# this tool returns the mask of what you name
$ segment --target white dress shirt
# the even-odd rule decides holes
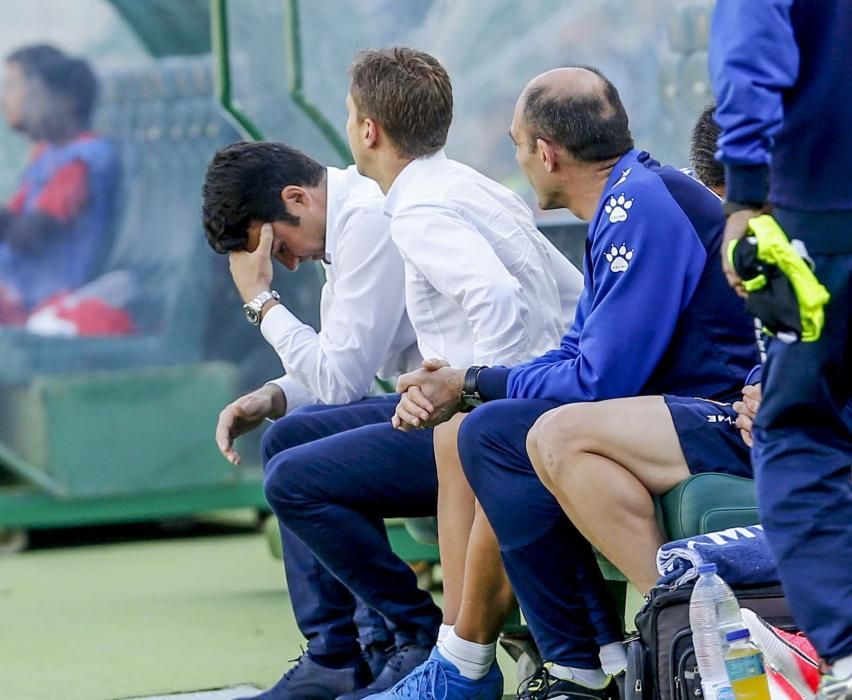
[[[341,404],[358,400],[366,394],[375,375],[389,377],[419,365],[414,332],[405,313],[404,268],[400,255],[390,240],[389,222],[383,211],[384,196],[375,182],[362,176],[353,165],[345,170],[328,167],[327,172],[327,203],[325,271],[326,281],[322,289],[319,332],[298,320],[283,304],[273,306],[261,321],[261,332],[281,359],[286,375],[274,381],[285,393],[288,411],[298,406],[312,403]]]
[[[518,195],[467,166],[447,158],[442,151],[433,156],[417,159],[405,167],[389,189],[384,210],[391,218],[391,235],[405,262],[405,290],[408,314],[416,332],[421,355],[445,359],[452,367],[518,363],[558,346],[561,337],[570,325],[583,284],[581,273],[537,230],[532,212]]]

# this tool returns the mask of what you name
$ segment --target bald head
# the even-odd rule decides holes
[[[562,148],[579,161],[593,163],[618,158],[633,147],[627,116],[617,90],[608,79],[596,69],[583,66],[573,66],[554,69],[538,75],[526,85],[517,102],[515,115],[516,123],[526,134],[531,145],[540,138]]]
[[[543,92],[552,97],[563,99],[582,97],[597,97],[604,99],[607,83],[606,79],[598,72],[585,67],[564,67],[547,71],[533,78],[525,87],[520,98],[525,104],[531,92]]]

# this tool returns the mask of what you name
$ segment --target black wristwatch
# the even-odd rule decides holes
[[[488,367],[484,366],[471,366],[466,371],[464,378],[461,399],[465,411],[469,411],[484,402],[479,392],[477,381],[479,372]]]
[[[745,210],[752,210],[761,211],[765,207],[765,203],[751,202],[741,202],[726,200],[723,205],[723,210],[726,217],[730,216],[737,212]]]

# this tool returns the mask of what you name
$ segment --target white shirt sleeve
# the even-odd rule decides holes
[[[301,322],[283,305],[275,306],[267,312],[261,324],[261,333],[276,351],[286,372],[286,377],[274,382],[285,391],[289,409],[307,403],[307,394],[314,396],[313,403],[340,404],[360,399],[366,394],[377,371],[384,361],[397,332],[405,310],[404,285],[404,268],[398,252],[389,239],[388,231],[389,221],[379,210],[364,208],[352,209],[338,233],[337,246],[332,263],[335,269],[333,298],[322,318],[320,332]]]
[[[526,358],[524,353],[513,359],[510,348],[527,348],[523,320],[529,313],[519,282],[505,267],[491,246],[474,227],[451,209],[423,205],[409,208],[394,215],[391,229],[393,239],[407,261],[420,271],[437,292],[455,301],[462,309],[474,337],[474,364],[510,363]]]
[[[566,329],[572,325],[576,310],[577,304],[584,288],[584,280],[582,272],[566,257],[556,247],[549,239],[542,235],[551,261],[553,273],[556,281],[560,299],[560,304],[563,315],[566,320]]]

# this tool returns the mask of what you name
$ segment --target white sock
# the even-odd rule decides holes
[[[603,688],[608,681],[608,677],[601,668],[593,669],[583,669],[553,664],[549,670],[550,674],[558,679],[567,680],[572,680],[580,684],[590,688]]]
[[[845,678],[852,676],[852,655],[847,656],[837,660],[832,665],[832,674],[836,676],[836,677]]]
[[[615,675],[626,669],[627,665],[627,659],[626,650],[622,642],[612,642],[601,647],[599,653],[602,669],[605,674]]]
[[[437,644],[440,645],[442,643],[446,636],[452,628],[452,625],[442,623],[439,628],[437,640]]]
[[[456,666],[463,677],[473,680],[479,680],[487,674],[496,658],[496,643],[488,644],[481,644],[464,640],[456,634],[452,627],[438,644],[438,649],[442,656]]]

